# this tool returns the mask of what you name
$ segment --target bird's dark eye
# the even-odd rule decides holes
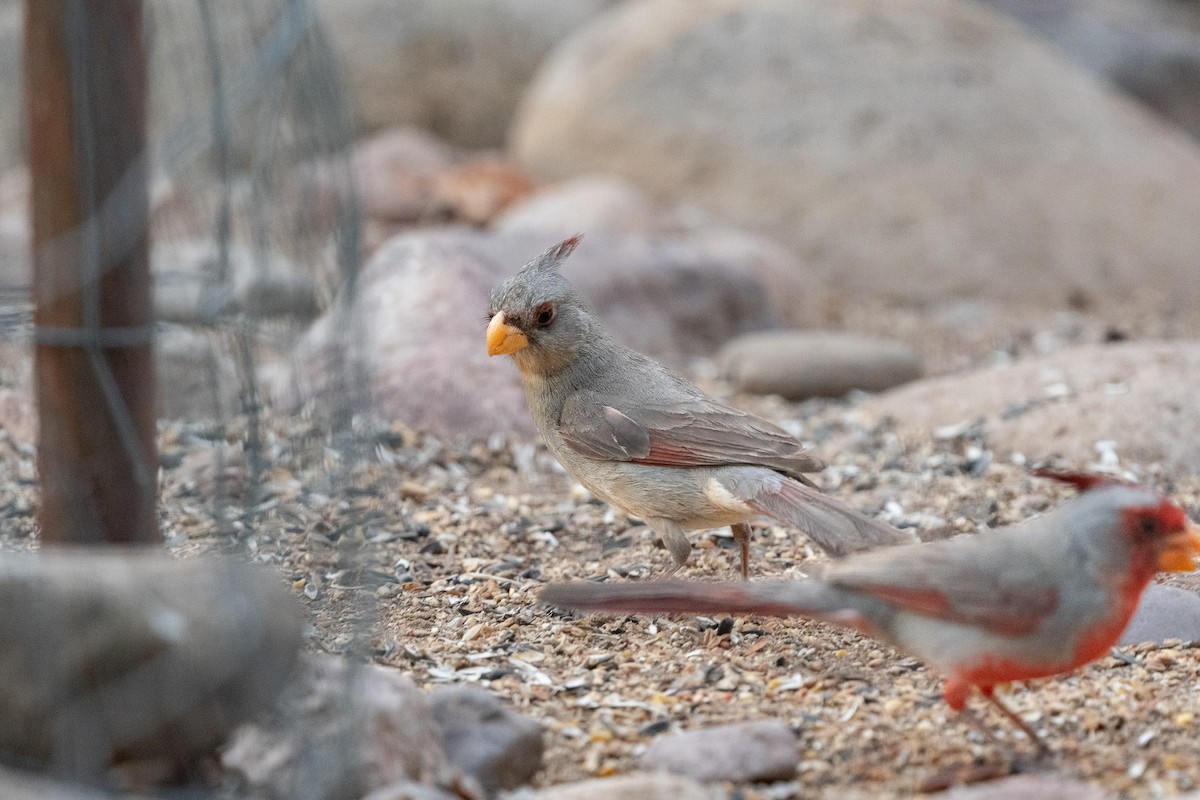
[[[534,313],[534,318],[535,322],[538,327],[545,327],[552,323],[556,316],[556,312],[552,303],[543,303],[537,307]]]
[[[1143,535],[1150,536],[1156,535],[1159,531],[1159,524],[1158,520],[1152,517],[1141,517],[1139,524],[1140,530]]]

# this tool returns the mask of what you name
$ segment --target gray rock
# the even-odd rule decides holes
[[[1035,461],[1057,455],[1082,467],[1102,457],[1098,444],[1106,451],[1109,464],[1161,462],[1168,470],[1200,471],[1200,451],[1192,444],[1200,439],[1200,418],[1195,413],[1195,375],[1200,374],[1200,340],[1177,340],[1069,347],[1047,355],[958,374],[924,379],[882,394],[863,405],[866,412],[895,418],[902,435],[927,439],[937,428],[982,420],[989,444],[1004,458],[1016,451]]]
[[[406,781],[402,781],[376,790],[363,797],[362,800],[463,800],[462,795],[433,786]]]
[[[109,791],[87,787],[79,784],[59,781],[34,773],[0,768],[0,796],[7,800],[113,800],[113,794]],[[121,800],[138,800],[143,796],[123,794]]]
[[[231,356],[207,335],[178,326],[163,325],[156,331],[155,348],[155,363],[158,400],[158,415],[162,418],[193,420],[210,420],[227,419],[236,412],[240,388],[238,372]]]
[[[168,240],[155,244],[150,256],[153,275],[155,308],[160,319],[188,323],[206,323],[225,313],[237,310],[255,317],[272,317],[287,316],[309,319],[315,315],[317,305],[315,281],[295,263],[270,250],[255,250],[236,244],[229,245],[226,264],[222,265],[219,248],[215,241]]]
[[[718,355],[719,368],[740,390],[760,394],[776,394],[792,400],[801,400],[813,397],[840,397],[853,389],[877,392],[914,380],[921,375],[921,359],[915,349],[905,343],[848,333],[812,331],[775,331],[742,336],[727,342]]]
[[[496,432],[533,430],[515,368],[505,359],[489,359],[484,349],[482,320],[492,288],[559,238],[526,231],[496,234],[458,228],[399,235],[378,251],[361,274],[352,305],[336,305],[309,330],[292,355],[293,367],[274,381],[275,399],[284,408],[295,408],[311,398],[342,396],[346,386],[367,385],[376,414],[441,436],[462,439],[485,438]],[[742,247],[740,262],[681,238],[670,237],[589,235],[562,269],[593,305],[615,336],[636,349],[670,360],[711,351],[734,334],[770,326],[775,321],[765,286],[749,259],[751,251]],[[361,382],[345,378],[347,367],[362,375]]]
[[[794,733],[787,725],[777,720],[761,720],[689,731],[676,735],[666,735],[655,738],[640,759],[642,769],[668,772],[689,777],[702,783],[729,781],[735,783],[780,781],[794,777],[799,757]]]
[[[316,5],[340,63],[342,75],[355,103],[362,126],[369,131],[403,124],[425,127],[454,143],[472,147],[501,146],[520,94],[545,54],[565,34],[609,4],[612,0],[459,0],[449,4],[439,0],[321,0]]]
[[[394,223],[412,223],[429,217],[434,211],[436,178],[461,157],[454,148],[425,131],[409,127],[387,129],[355,144],[348,157],[342,156],[305,163],[296,168],[298,191],[311,198],[311,208],[320,220],[336,210],[339,195],[353,189],[359,208],[364,217]]]
[[[691,201],[723,222],[765,234],[786,245],[804,265],[809,284],[823,284],[847,294],[923,301],[976,295],[1057,304],[1082,293],[1098,304],[1125,304],[1133,296],[1148,296],[1169,307],[1188,311],[1200,300],[1194,265],[1200,238],[1200,153],[1189,139],[1062,59],[1015,23],[962,0],[880,3],[869,0],[731,0],[699,4],[688,0],[651,0],[621,5],[575,32],[547,58],[523,102],[512,132],[512,151],[534,176],[548,181],[601,172],[626,177],[664,201]],[[1130,214],[1152,196],[1154,214]]]
[[[1193,3],[1183,3],[1170,0],[983,0],[987,5],[1015,17],[1059,48],[1078,64],[1102,76],[1140,100],[1149,107],[1200,138],[1200,29],[1200,12]]]
[[[445,775],[445,761],[440,745],[440,733],[424,697],[408,676],[382,667],[329,656],[306,656],[302,675],[287,688],[271,721],[243,727],[222,755],[222,762],[257,792],[279,800],[298,796],[352,798],[408,781],[435,786]]]
[[[1152,642],[1161,644],[1168,639],[1179,639],[1183,641],[1200,641],[1200,595],[1181,588],[1152,583],[1144,593],[1133,617],[1121,637],[1119,644],[1124,645]]]
[[[581,230],[590,234],[601,231],[620,234],[657,232],[669,226],[668,214],[643,191],[630,181],[615,177],[595,175],[572,179],[541,189],[523,202],[512,207],[494,221],[492,228],[499,231],[539,231],[565,238]]]
[[[5,553],[0,559],[0,602],[7,611],[0,619],[0,759],[55,773],[96,780],[115,762],[154,761],[187,768],[221,744],[237,725],[269,705],[291,672],[301,643],[301,620],[296,605],[275,575],[226,560],[177,559],[155,552],[54,549],[35,554]]]
[[[617,797],[621,800],[718,800],[728,796],[725,792],[709,789],[688,778],[664,773],[632,773],[625,775],[552,786],[533,793],[523,800],[613,800]]]
[[[528,782],[541,767],[543,752],[542,728],[538,722],[515,712],[487,690],[468,685],[441,688],[432,693],[429,700],[433,715],[442,732],[442,747],[450,763],[476,780],[490,795],[501,789],[513,789]]]
[[[1114,796],[1095,786],[1083,782],[1049,776],[1029,775],[1017,775],[975,785],[956,787],[932,796],[952,800],[1038,800],[1109,800]]]

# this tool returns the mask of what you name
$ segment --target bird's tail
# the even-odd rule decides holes
[[[555,606],[591,611],[632,612],[677,612],[719,614],[738,613],[774,616],[805,616],[849,624],[836,617],[847,605],[841,594],[819,579],[812,578],[798,581],[786,581],[726,583],[666,581],[662,582],[600,583],[585,582],[547,585],[539,596],[542,602]]]
[[[763,470],[766,476],[756,475],[744,480],[727,482],[727,488],[759,512],[800,529],[808,539],[830,555],[836,557],[887,546],[918,543],[919,539],[912,531],[900,529],[868,517],[830,496],[790,478]]]

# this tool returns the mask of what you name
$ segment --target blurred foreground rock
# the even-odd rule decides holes
[[[711,790],[688,778],[666,773],[641,772],[612,777],[589,780],[547,787],[531,794],[522,796],[522,800],[715,800],[729,796],[724,790]]]
[[[490,796],[499,789],[512,789],[529,781],[541,766],[541,725],[518,714],[483,689],[465,686],[444,688],[426,697],[406,674],[376,665],[322,655],[306,657],[300,678],[287,688],[269,722],[243,727],[222,756],[222,763],[257,793],[281,800],[297,796],[357,798],[367,795],[374,800],[431,800],[444,796],[443,789],[452,797],[467,798]]]
[[[439,688],[428,697],[433,716],[441,732],[441,741],[448,760],[464,773],[477,781],[489,795],[499,790],[510,790],[529,782],[541,767],[543,754],[542,727],[538,722],[515,712],[497,697],[484,689],[469,685]]]
[[[64,782],[33,773],[4,768],[0,768],[0,798],[7,800],[114,800],[114,796],[111,792],[92,788],[76,783]],[[142,800],[142,795],[122,794],[120,800]]]
[[[184,769],[214,750],[235,727],[269,705],[291,673],[301,642],[301,619],[294,601],[273,574],[228,560],[177,560],[157,552],[46,549],[37,554],[5,553],[0,558],[0,653],[0,758],[7,762],[89,780],[99,779],[111,765],[147,761]]]
[[[1196,389],[1200,366],[1200,340],[1180,340],[1073,347],[1009,364],[918,381],[886,393],[864,404],[867,412],[893,417],[904,434],[921,440],[937,433],[937,429],[982,421],[988,444],[1005,455],[1018,451],[1031,461],[1059,456],[1080,467],[1096,462],[1113,469],[1127,462],[1161,462],[1167,470],[1200,470],[1200,417],[1197,413]]]
[[[355,798],[399,782],[435,784],[447,777],[447,766],[440,744],[440,732],[426,701],[411,679],[395,670],[329,656],[307,656],[300,676],[286,689],[270,722],[243,727],[222,755],[223,764],[257,792],[282,800],[297,796]]]
[[[562,237],[529,230],[498,234],[453,228],[433,232],[404,234],[393,239],[372,258],[361,275],[349,316],[341,319],[336,309],[318,320],[297,347],[291,370],[277,379],[275,397],[284,408],[296,408],[312,396],[338,396],[339,371],[352,363],[360,365],[377,414],[441,436],[463,439],[486,438],[495,432],[533,431],[516,371],[508,359],[488,359],[484,342],[485,314],[492,288]],[[773,269],[771,258],[740,241],[723,248],[680,237],[589,235],[562,268],[618,339],[651,355],[678,363],[685,356],[711,352],[733,335],[772,326],[777,318],[759,268]]]
[[[606,172],[634,180],[660,200],[693,202],[719,220],[770,235],[789,249],[820,282],[847,294],[923,301],[981,295],[1053,305],[1069,302],[1116,305],[1137,297],[1182,310],[1200,301],[1195,265],[1200,239],[1200,152],[1189,138],[1061,58],[1015,23],[972,3],[950,0],[892,2],[809,0],[651,0],[619,6],[577,30],[548,57],[523,101],[512,135],[512,152],[540,180]]]
[[[363,797],[362,800],[463,800],[463,794],[436,787],[409,781],[401,781],[376,790]]]
[[[844,332],[800,331],[773,331],[737,337],[726,344],[717,355],[719,369],[739,390],[759,394],[778,394],[790,400],[802,400],[814,397],[841,397],[853,389],[877,392],[914,380],[921,375],[921,359],[915,349],[905,343]]]

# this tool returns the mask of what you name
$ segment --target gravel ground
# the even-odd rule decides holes
[[[943,705],[939,678],[913,659],[856,634],[811,621],[750,618],[588,616],[549,610],[536,603],[543,582],[600,578],[623,580],[654,576],[670,562],[646,529],[575,486],[540,447],[499,442],[458,450],[397,426],[362,433],[361,460],[341,458],[309,422],[267,425],[268,468],[254,523],[244,527],[227,508],[224,523],[211,498],[245,490],[246,466],[236,445],[213,446],[213,432],[187,427],[164,428],[164,522],[170,547],[182,554],[237,547],[278,566],[312,616],[311,648],[357,653],[410,673],[423,686],[467,681],[487,687],[546,725],[548,749],[539,785],[628,772],[652,737],[671,731],[768,717],[785,720],[797,733],[802,762],[794,783],[741,789],[744,799],[801,796],[898,797],[957,778],[984,779],[1018,771],[1083,778],[1127,797],[1155,797],[1200,787],[1200,762],[1195,758],[1200,702],[1200,650],[1187,646],[1126,648],[1072,676],[1013,688],[1008,702],[1045,734],[1056,755],[1037,763],[1027,742],[981,702],[978,707],[1005,745],[993,744]],[[793,428],[830,464],[822,485],[859,509],[917,529],[926,540],[1018,521],[1061,502],[1071,490],[1029,476],[1027,466],[994,462],[980,431],[968,429],[923,442],[903,442],[885,421],[869,419],[853,400],[795,405],[758,398],[728,398]],[[800,577],[819,557],[791,530],[762,525],[754,538],[752,569],[755,577]],[[727,531],[693,535],[694,557],[681,575],[697,579],[736,579],[737,551]],[[1195,515],[1200,503],[1200,476],[1168,475],[1148,466],[1133,468],[1135,477],[1168,492]],[[28,508],[30,500],[0,498],[11,509]],[[1174,582],[1197,589],[1197,581],[1185,575]]]
[[[943,705],[940,678],[911,658],[854,633],[811,621],[750,618],[587,616],[549,610],[536,603],[543,582],[590,579],[628,580],[655,576],[671,562],[646,529],[575,486],[540,446],[503,440],[458,449],[399,426],[362,426],[350,451],[333,446],[314,420],[266,420],[263,483],[248,499],[250,466],[239,445],[244,431],[174,423],[162,425],[162,522],[169,547],[181,556],[232,550],[276,566],[311,615],[311,649],[359,654],[409,673],[423,686],[467,681],[487,687],[547,727],[547,752],[539,786],[628,772],[651,739],[670,731],[765,718],[782,719],[796,731],[802,761],[794,782],[770,787],[738,787],[742,798],[905,796],[956,778],[984,779],[1018,771],[1082,778],[1126,798],[1158,797],[1199,788],[1200,647],[1127,647],[1073,675],[1013,688],[1007,702],[1044,733],[1056,755],[1037,762],[1027,741],[979,700],[977,707],[1005,745],[992,743]],[[853,506],[934,539],[1023,520],[1066,499],[1070,489],[1028,476],[1028,464],[999,463],[980,429],[969,428],[918,441],[902,441],[887,421],[870,417],[855,399],[801,403],[731,395],[725,386],[708,382],[714,394],[791,428],[831,465],[819,482]],[[33,450],[0,436],[0,547],[36,547],[36,474]],[[1012,355],[1113,333],[1067,315],[1038,334],[964,342],[948,331],[934,373],[979,361],[999,343]],[[792,530],[760,525],[752,545],[753,577],[799,577],[821,558]],[[736,580],[738,550],[725,530],[693,535],[694,553],[681,578]],[[1200,475],[1171,474],[1153,464],[1128,466],[1130,476],[1163,490],[1200,518]],[[1181,574],[1169,581],[1200,592],[1200,577]],[[692,374],[712,376],[711,365],[697,364]]]

